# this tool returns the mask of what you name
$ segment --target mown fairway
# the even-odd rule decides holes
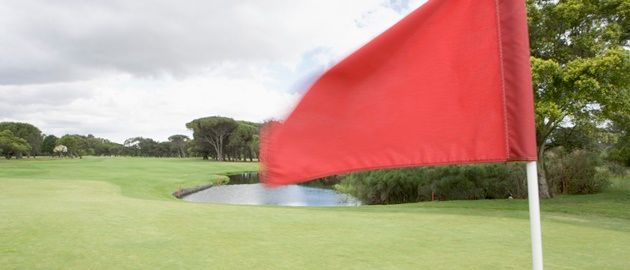
[[[218,180],[221,173],[254,170],[259,166],[252,163],[219,163],[188,159],[87,158],[80,160],[0,160],[0,269],[530,269],[529,227],[526,201],[469,201],[411,204],[395,206],[366,206],[355,208],[305,208],[232,206],[188,203],[171,198],[170,193],[180,187],[187,187]],[[630,179],[618,179],[608,192],[599,195],[564,197],[543,202],[543,235],[546,269],[630,269]]]

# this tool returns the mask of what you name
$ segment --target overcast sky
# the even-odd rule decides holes
[[[122,0],[0,0],[0,121],[23,121],[36,125],[45,133],[59,136],[67,133],[90,134],[120,142],[130,137],[141,136],[162,140],[173,134],[190,134],[185,127],[186,122],[204,116],[220,115],[242,120],[261,121],[286,115],[312,80],[337,61],[392,25],[421,4],[423,0],[182,0],[175,1]]]

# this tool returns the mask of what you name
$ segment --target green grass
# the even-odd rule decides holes
[[[198,204],[174,200],[169,194],[176,189],[217,181],[222,173],[255,170],[258,165],[251,163],[217,163],[191,159],[87,158],[81,160],[22,160],[0,161],[0,269],[423,269],[530,269],[529,225],[526,200],[436,202],[390,206],[373,206],[330,208],[303,208]],[[630,179],[616,179],[613,187],[604,194],[562,197],[542,202],[545,269],[630,269]]]
[[[257,171],[259,167],[257,163],[225,163],[204,161],[200,159],[154,158],[101,158],[87,157],[82,159],[57,159],[45,158],[4,161],[0,160],[0,179],[12,178],[46,180],[93,180],[107,182],[119,187],[123,195],[136,198],[149,199],[172,199],[170,194],[180,188],[192,187],[216,182],[226,178],[224,175],[235,172],[248,171]]]

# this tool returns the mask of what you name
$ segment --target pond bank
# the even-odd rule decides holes
[[[191,194],[199,192],[206,189],[210,188],[214,186],[214,184],[207,184],[209,185],[204,185],[191,188],[186,188],[180,189],[172,193],[172,196],[176,197],[177,199],[181,199],[186,196]]]
[[[187,196],[219,185],[221,184],[211,183],[213,184],[209,184],[198,186],[187,188],[181,188],[176,191],[171,193],[171,195],[178,199],[182,199]],[[258,182],[258,172],[232,172],[230,173],[220,174],[220,176],[224,176],[230,179],[228,184],[232,184],[233,179],[241,179],[241,177],[246,176],[245,179],[249,179],[251,175],[255,175],[255,178]],[[234,178],[236,176],[239,178]]]

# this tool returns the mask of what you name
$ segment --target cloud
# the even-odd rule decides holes
[[[245,120],[260,121],[274,117],[281,117],[289,111],[302,93],[324,70],[384,30],[422,2],[418,0],[302,0],[298,1],[280,0],[149,1],[103,0],[92,1],[72,0],[47,1],[27,0],[4,0],[0,4],[0,120],[32,121],[47,133],[61,135],[68,133],[92,134],[120,141],[133,136],[145,136],[163,140],[175,133],[186,133],[184,124],[197,117],[223,115]]]
[[[197,69],[218,64],[224,61],[272,62],[295,61],[304,51],[316,46],[326,46],[344,50],[361,44],[375,33],[369,29],[356,29],[357,18],[363,21],[373,19],[369,24],[361,22],[362,26],[382,29],[392,22],[392,17],[397,17],[393,9],[399,10],[407,6],[407,1],[391,1],[393,6],[389,7],[381,0],[326,1],[314,0],[289,1],[285,0],[269,0],[265,1],[249,0],[235,1],[229,0],[199,1],[183,0],[176,3],[169,1],[133,1],[119,0],[87,1],[65,0],[57,1],[5,0],[0,8],[0,44],[3,44],[0,59],[7,60],[0,63],[0,84],[21,84],[66,81],[97,77],[105,73],[123,72],[139,76],[156,76],[166,73],[177,76],[189,74]]]
[[[185,81],[166,77],[159,79],[140,79],[129,76],[119,76],[98,80],[30,86],[0,86],[0,121],[26,121],[34,124],[48,134],[62,135],[66,133],[89,134],[109,138],[121,142],[128,137],[142,136],[165,140],[168,136],[178,133],[188,134],[184,124],[196,118],[212,115],[225,115],[240,119],[255,121],[263,121],[269,118],[286,114],[298,98],[300,94],[271,90],[264,87],[264,83],[254,78],[237,78],[221,76],[220,68],[202,76],[190,76]],[[78,91],[85,88],[92,88],[89,92]]]

